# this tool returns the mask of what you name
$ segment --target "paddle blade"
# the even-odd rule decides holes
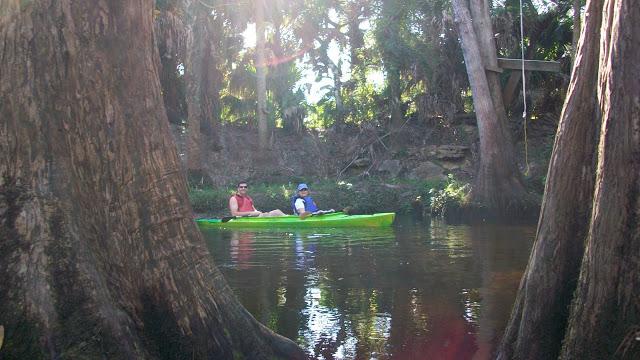
[[[336,211],[333,209],[329,209],[331,210],[320,210],[312,213],[311,215],[314,216],[318,216],[328,214],[334,213]]]

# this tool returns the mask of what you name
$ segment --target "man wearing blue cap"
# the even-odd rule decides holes
[[[297,194],[292,199],[292,209],[295,215],[299,215],[301,219],[303,219],[315,212],[319,210],[317,206],[309,194],[309,187],[304,183],[300,183],[297,188]]]

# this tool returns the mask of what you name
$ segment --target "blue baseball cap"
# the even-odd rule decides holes
[[[307,184],[303,183],[302,183],[298,185],[297,190],[298,191],[300,191],[304,189],[308,189],[308,188]]]

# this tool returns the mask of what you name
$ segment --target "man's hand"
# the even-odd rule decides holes
[[[261,214],[262,216],[262,212],[258,211],[254,211],[250,213],[249,216],[254,217],[259,217]]]

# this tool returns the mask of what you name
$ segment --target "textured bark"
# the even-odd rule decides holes
[[[572,44],[572,61],[575,61],[575,55],[577,54],[578,42],[580,37],[581,27],[581,7],[582,0],[573,0],[572,8],[573,10],[573,21]]]
[[[172,124],[181,125],[186,116],[186,108],[183,78],[179,77],[177,68],[179,64],[183,63],[185,55],[185,42],[186,30],[181,8],[175,4],[168,2],[166,6],[160,7],[154,23],[154,33],[156,42],[158,46],[161,63],[160,78],[164,103],[168,119]]]
[[[588,237],[579,280],[561,355],[562,359],[607,359],[615,358],[640,359],[640,276],[640,179],[640,62],[640,9],[634,0],[606,0],[604,6],[600,43],[600,70],[598,76],[598,103],[602,119],[602,129],[599,140],[596,185]],[[587,19],[587,32],[593,19]]]
[[[259,145],[260,149],[267,149],[268,141],[267,104],[266,75],[267,69],[265,43],[265,2],[262,0],[255,0],[256,38],[256,65],[257,88],[257,115],[258,135]]]
[[[160,93],[158,55],[153,38],[152,1],[40,1],[22,2],[10,8],[3,2],[0,9],[0,154],[0,252],[3,260],[0,264],[0,322],[6,328],[1,358],[232,358],[241,354],[248,358],[304,357],[296,345],[264,328],[242,308],[211,261],[202,238],[191,217],[185,183],[170,132]]]
[[[640,349],[635,338],[640,327],[639,281],[637,275],[640,271],[640,234],[638,225],[640,206],[640,87],[637,78],[640,68],[635,60],[640,56],[640,10],[624,0],[610,1],[590,0],[587,5],[585,27],[579,44],[568,95],[563,111],[552,156],[536,240],[527,270],[522,280],[510,321],[498,353],[498,359],[585,359],[638,358]]]
[[[211,9],[196,1],[192,2],[188,0],[183,2],[186,17],[184,21],[187,26],[186,57],[185,66],[186,95],[188,111],[187,129],[188,133],[187,152],[187,167],[190,174],[204,174],[203,169],[206,156],[209,150],[219,149],[220,124],[217,116],[219,91],[217,88],[219,73],[214,55],[215,39]]]
[[[477,38],[482,61],[484,65],[485,69],[498,69],[497,54],[496,46],[489,11],[489,5],[487,0],[470,0],[470,7],[473,27]],[[500,126],[500,131],[502,131],[506,137],[505,146],[511,147],[511,138],[506,125],[508,120],[506,114],[505,107],[503,103],[501,86],[498,72],[490,70],[485,70],[486,75],[491,97]],[[513,156],[513,148],[509,154]],[[515,164],[515,160],[511,161]]]
[[[589,222],[594,185],[597,141],[600,119],[598,113],[596,93],[599,47],[598,43],[602,3],[598,1],[591,1],[587,14],[591,21],[580,44],[580,55],[576,60],[568,93],[560,120],[550,163],[545,192],[536,238],[531,257],[516,299],[511,319],[502,342],[499,359],[551,359],[557,357],[565,329],[569,307],[577,279]]]
[[[452,4],[460,38],[472,92],[474,107],[478,121],[480,144],[480,163],[472,196],[475,201],[486,206],[495,212],[509,213],[514,209],[522,209],[526,208],[527,195],[515,162],[511,140],[505,125],[496,111],[492,94],[486,74],[479,46],[489,46],[480,44],[477,35],[473,28],[468,8],[463,0],[453,0]],[[500,105],[504,113],[504,107],[501,103],[501,92],[496,95],[500,100]]]

